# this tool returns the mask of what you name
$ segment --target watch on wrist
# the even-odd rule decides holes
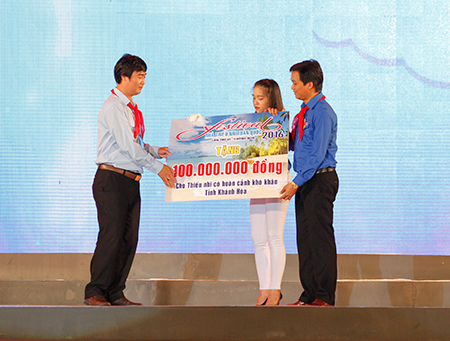
[[[291,184],[295,190],[297,190],[299,186],[295,183],[292,181]]]

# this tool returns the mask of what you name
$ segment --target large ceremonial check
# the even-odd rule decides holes
[[[289,121],[289,112],[281,112],[274,116],[268,113],[257,113],[237,115],[202,117],[198,115],[189,119],[172,119],[169,146],[172,155],[168,158],[168,165],[173,168],[177,182],[176,187],[172,189],[166,186],[166,202],[185,201],[280,197],[280,191],[289,179],[288,161]]]

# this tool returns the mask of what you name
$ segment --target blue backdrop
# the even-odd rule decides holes
[[[170,120],[198,113],[207,116],[252,112],[252,84],[262,78],[274,78],[280,85],[286,110],[296,114],[301,105],[290,89],[290,65],[312,57],[321,63],[325,77],[323,92],[338,115],[338,169],[340,189],[335,205],[335,227],[339,253],[388,253],[450,255],[450,174],[448,170],[450,135],[450,8],[447,0],[357,0],[345,2],[338,0],[255,0],[251,1],[225,0],[134,1],[128,0],[1,0],[0,7],[0,252],[90,252],[94,249],[97,231],[96,211],[90,188],[95,171],[97,114],[114,85],[113,66],[124,53],[139,54],[148,64],[147,83],[137,100],[146,122],[146,142],[161,146],[168,145]],[[192,252],[253,253],[249,224],[249,200],[228,200],[209,202],[164,203],[164,183],[155,175],[146,171],[141,181],[142,207],[139,252]],[[285,241],[288,253],[296,253],[294,210],[291,202],[285,228]]]

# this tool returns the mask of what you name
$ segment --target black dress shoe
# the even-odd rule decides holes
[[[111,305],[116,306],[131,306],[133,305],[138,306],[142,306],[142,304],[140,303],[136,303],[129,300],[125,297],[123,297],[111,302]]]
[[[291,306],[300,306],[309,307],[313,306],[317,307],[332,306],[320,299],[315,299],[313,302],[309,303],[304,302],[300,301],[300,300],[294,303],[288,305]]]
[[[316,299],[310,304],[308,305],[315,306],[331,306],[331,305],[324,301],[320,299]]]
[[[101,295],[95,295],[95,296],[84,299],[84,304],[92,306],[111,306],[111,304],[106,300],[105,296]]]
[[[307,306],[308,304],[299,300],[293,303],[287,305],[289,306]]]

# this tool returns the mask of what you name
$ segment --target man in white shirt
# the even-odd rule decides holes
[[[116,64],[114,74],[117,85],[103,105],[98,116],[97,169],[93,185],[93,193],[98,212],[99,232],[95,251],[91,261],[91,280],[85,288],[85,304],[101,306],[112,305],[142,305],[130,301],[124,296],[123,291],[137,248],[141,201],[139,183],[144,167],[160,176],[165,185],[174,188],[176,181],[171,168],[157,160],[170,155],[168,147],[157,148],[142,142],[145,129],[142,116],[133,97],[140,93],[145,83],[147,66],[141,58],[126,54]]]

